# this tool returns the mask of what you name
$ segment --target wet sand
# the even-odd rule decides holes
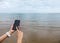
[[[25,15],[27,16],[23,19],[19,18],[21,21],[21,25],[20,23],[21,27],[21,31],[23,31],[24,32],[23,43],[60,43],[60,28],[57,24],[57,27],[55,24],[51,24],[54,22],[52,21],[46,21],[44,18],[43,20],[41,19],[43,21],[40,21],[40,19],[33,18],[29,18],[29,16]],[[9,17],[6,22],[5,20],[4,22],[4,20],[0,22],[0,36],[8,31],[10,27],[11,23],[13,23],[14,19],[13,15],[12,18],[13,16],[12,21]],[[16,43],[17,38],[16,37],[16,31],[11,37],[6,39],[3,43]],[[48,24],[47,25],[47,23],[48,23]]]
[[[23,27],[22,25],[21,31],[25,32],[24,33],[23,43],[60,43],[60,28],[56,27],[48,27],[44,26],[38,27],[34,26],[36,27],[30,27],[32,26],[28,27]],[[16,36],[16,31],[11,37],[6,39],[3,43],[16,43],[16,39],[17,41]],[[7,26],[5,30],[5,26],[4,28],[3,26],[4,29],[0,29],[0,35],[1,35],[8,31],[9,29]],[[36,28],[37,28],[37,29],[36,30]],[[48,28],[48,29],[47,30],[47,28]],[[57,29],[56,30],[56,28],[57,28]]]

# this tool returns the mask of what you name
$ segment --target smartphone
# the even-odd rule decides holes
[[[14,24],[13,25],[13,29],[11,30],[16,30],[16,27],[20,26],[20,20],[15,20]]]

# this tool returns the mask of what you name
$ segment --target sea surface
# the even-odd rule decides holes
[[[21,28],[20,30],[24,33],[23,40],[23,42],[21,43],[60,43],[60,13],[0,13],[0,36],[7,32],[10,28],[11,24],[15,23],[14,22],[14,20],[19,19],[20,20],[20,24]],[[3,43],[16,43],[17,40],[16,33],[17,32],[13,33],[11,37],[6,39],[6,40],[3,41]]]

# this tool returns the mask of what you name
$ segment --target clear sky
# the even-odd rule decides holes
[[[60,13],[60,0],[0,0],[0,13]]]

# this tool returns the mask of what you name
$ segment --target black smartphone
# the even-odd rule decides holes
[[[15,20],[14,24],[13,25],[13,29],[11,30],[16,30],[16,27],[20,26],[20,20]]]

